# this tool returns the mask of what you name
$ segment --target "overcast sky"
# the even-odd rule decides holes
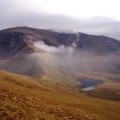
[[[87,33],[94,34],[106,35],[120,40],[120,13],[119,15],[120,9],[120,0],[0,0],[0,29],[17,26],[27,26],[39,28],[46,28],[59,30],[74,31],[78,31]]]

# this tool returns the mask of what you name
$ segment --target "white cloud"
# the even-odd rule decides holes
[[[112,17],[118,19],[120,19],[119,13],[120,9],[119,4],[119,0],[9,0],[7,1],[11,1],[11,6],[14,5],[16,5],[16,9],[24,10],[28,12],[36,13],[38,14],[44,12],[54,14],[59,14],[71,16],[79,18],[86,18],[99,16]]]

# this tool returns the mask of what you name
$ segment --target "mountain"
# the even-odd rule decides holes
[[[0,55],[4,57],[16,54],[17,52],[22,51],[29,52],[33,51],[33,48],[31,49],[33,42],[38,41],[43,41],[46,45],[53,46],[58,46],[62,45],[67,46],[71,46],[74,44],[76,44],[76,49],[83,50],[89,50],[97,52],[103,54],[119,51],[120,51],[120,41],[116,40],[115,39],[103,36],[87,35],[89,34],[79,33],[63,33],[57,32],[50,30],[37,29],[26,27],[17,27],[15,28],[11,28],[3,30],[0,31]]]
[[[61,89],[62,87],[69,86],[69,90],[73,88],[80,90],[82,89],[81,83],[82,84],[81,80],[85,78],[94,80],[99,79],[104,82],[103,85],[107,85],[107,89],[104,89],[104,91],[112,91],[113,94],[107,95],[106,100],[109,96],[109,98],[118,100],[120,98],[118,94],[119,92],[119,84],[116,90],[118,91],[114,90],[114,84],[111,88],[111,81],[113,85],[114,81],[115,82],[120,83],[119,79],[120,77],[120,41],[114,39],[109,37],[101,36],[90,35],[82,33],[66,33],[58,32],[51,30],[36,29],[27,27],[18,27],[14,28],[11,28],[0,31],[0,69],[2,69],[14,73],[21,74],[29,76],[36,78],[46,78],[50,81],[52,86],[57,87]],[[106,98],[103,94],[101,97]],[[103,89],[102,86],[98,89]],[[107,84],[106,81],[110,81]],[[94,82],[91,84],[97,84]],[[92,93],[89,94],[94,96]]]

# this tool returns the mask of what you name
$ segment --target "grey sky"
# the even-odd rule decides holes
[[[117,11],[117,5],[112,8],[116,8],[113,12],[111,10],[111,16],[106,10],[105,13],[107,13],[102,15],[102,11],[100,14],[100,10],[94,12],[94,9],[90,10],[90,14],[89,16],[89,6],[87,5],[85,6],[81,8],[76,8],[79,0],[75,0],[70,3],[67,5],[68,0],[66,0],[65,4],[62,4],[65,0],[59,3],[55,2],[55,0],[50,0],[52,3],[51,2],[49,6],[47,3],[49,0],[45,0],[43,3],[42,0],[32,0],[35,1],[29,0],[0,0],[0,29],[17,26],[28,26],[38,28],[45,28],[58,30],[71,31],[78,31],[92,34],[105,35],[115,38],[119,39],[120,41],[120,20],[118,16],[117,18],[117,13],[113,14]],[[82,11],[86,6],[88,7],[88,9],[86,8],[86,11]],[[105,0],[105,5],[106,5],[108,0]],[[84,6],[86,2],[83,2]],[[95,5],[91,7],[95,8]],[[103,7],[105,11],[105,7],[103,5]],[[111,6],[108,6],[109,10]],[[72,11],[69,10],[74,9],[76,9]],[[79,10],[77,14],[76,10]],[[95,0],[91,0],[91,2],[94,1]],[[73,5],[74,2],[78,2],[74,4]],[[56,5],[58,7],[53,7]],[[82,4],[82,0],[80,0]],[[86,14],[86,15],[83,14],[87,13]],[[65,15],[64,13],[65,10]],[[119,11],[118,14],[119,16]],[[107,5],[106,8],[107,9]]]

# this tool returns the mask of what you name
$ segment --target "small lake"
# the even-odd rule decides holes
[[[82,91],[90,91],[95,89],[95,88],[103,83],[103,81],[98,79],[86,78],[81,79],[79,80],[81,85],[79,86]]]

